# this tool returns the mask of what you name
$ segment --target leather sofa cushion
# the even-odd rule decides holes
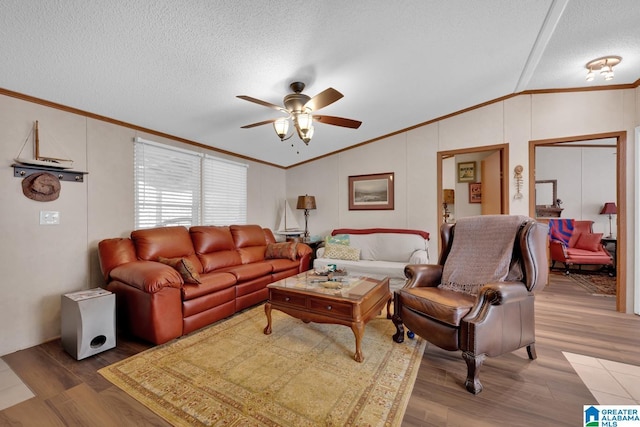
[[[238,226],[232,225],[230,228],[236,247],[240,255],[242,264],[256,263],[264,260],[267,243],[264,230],[258,225],[244,225]]]
[[[234,250],[235,246],[229,226],[192,226],[189,230],[193,243],[196,254],[204,254],[221,251]]]
[[[299,262],[288,259],[269,259],[264,261],[272,266],[272,272],[275,273],[288,270],[294,269],[299,267]]]
[[[224,250],[224,251],[202,254],[198,254],[198,258],[200,259],[204,272],[209,272],[243,264],[240,254],[237,250]]]
[[[236,248],[242,248],[256,246],[266,246],[267,243],[263,229],[258,225],[248,225],[236,226],[232,225],[230,228]]]
[[[469,312],[475,303],[476,297],[464,293],[441,289],[434,287],[416,287],[397,291],[397,295],[402,299],[403,306],[426,317],[432,318],[450,325],[454,327],[459,327],[461,321]]]
[[[228,267],[219,271],[232,273],[236,278],[238,282],[242,282],[253,279],[270,274],[272,272],[273,268],[272,264],[268,262],[255,262],[257,263],[245,264],[236,266]]]
[[[200,277],[200,284],[185,284],[182,288],[182,299],[186,301],[191,299],[200,297],[204,295],[214,293],[233,286],[236,284],[236,277],[232,274],[224,272],[203,273]]]
[[[156,260],[160,257],[170,258],[185,257],[196,254],[188,230],[182,226],[176,226],[174,227],[164,227],[138,230],[131,232],[131,238],[135,245],[138,258],[144,260]],[[199,267],[199,262],[195,256],[190,261],[196,260]]]

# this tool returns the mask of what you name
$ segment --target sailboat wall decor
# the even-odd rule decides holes
[[[40,146],[38,121],[35,121],[34,126],[25,140],[17,157],[13,159],[17,162],[11,166],[14,168],[14,177],[25,178],[33,174],[41,173],[42,171],[46,171],[50,172],[61,181],[84,182],[84,176],[87,172],[74,171],[68,170],[74,166],[72,160],[41,156],[40,153]],[[21,156],[23,151],[29,140],[33,135],[33,157],[29,158]]]
[[[32,166],[40,166],[49,168],[64,169],[69,169],[73,167],[73,161],[68,159],[64,159],[42,156],[40,154],[40,146],[38,121],[35,121],[34,128],[27,137],[19,154],[14,160],[20,164]],[[34,139],[34,154],[33,158],[20,157],[20,155],[29,138],[33,133]]]
[[[288,202],[285,200],[284,206],[276,232],[278,234],[295,236],[299,236],[305,232],[301,229],[298,223]]]

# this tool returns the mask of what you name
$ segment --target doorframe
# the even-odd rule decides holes
[[[452,156],[489,151],[499,151],[501,158],[501,169],[500,173],[501,179],[501,213],[507,213],[508,205],[508,198],[509,184],[507,179],[505,179],[505,172],[508,168],[509,154],[509,143],[473,147],[451,150],[437,152],[437,200],[438,214],[437,216],[438,224],[442,224],[444,218],[442,209],[443,201],[443,193],[442,174],[443,166],[442,164],[444,159]]]
[[[619,213],[616,215],[617,235],[616,284],[616,311],[625,313],[627,301],[627,258],[627,219],[626,210],[627,198],[626,177],[627,171],[626,167],[627,131],[618,131],[605,133],[538,140],[529,140],[529,215],[535,219],[535,198],[531,196],[535,193],[535,148],[539,146],[611,138],[616,138],[616,201]]]

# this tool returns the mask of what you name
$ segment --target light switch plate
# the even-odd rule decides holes
[[[40,225],[56,225],[60,224],[60,215],[59,211],[40,211]]]

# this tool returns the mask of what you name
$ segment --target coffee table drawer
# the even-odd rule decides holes
[[[309,308],[314,311],[320,313],[332,314],[333,315],[351,316],[352,310],[352,305],[350,304],[342,303],[334,301],[329,301],[311,298],[309,302],[310,307]]]
[[[274,290],[272,289],[270,293],[270,301],[272,302],[290,305],[295,307],[306,308],[306,298],[303,296],[292,294],[279,292],[278,290]]]

